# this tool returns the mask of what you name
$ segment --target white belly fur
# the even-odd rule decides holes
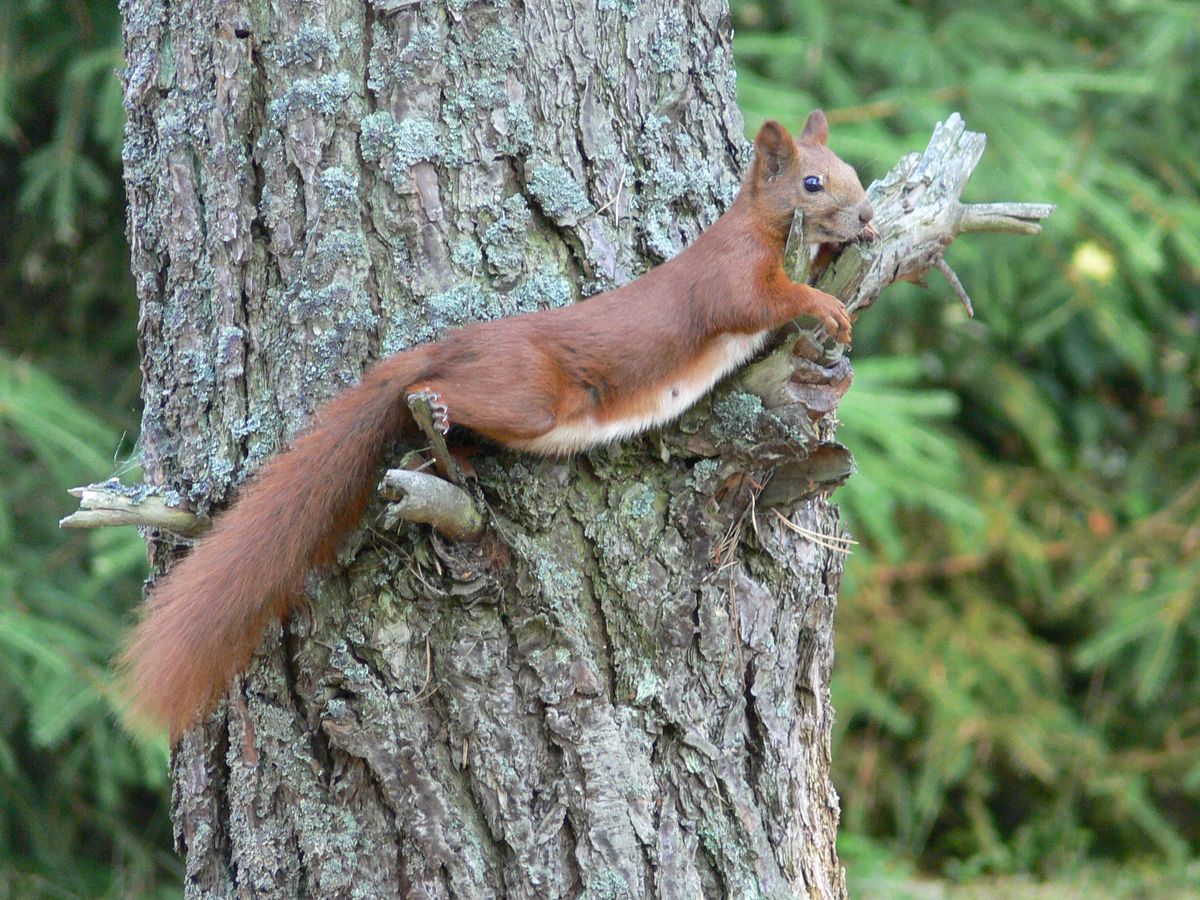
[[[632,436],[677,418],[703,396],[725,375],[746,361],[760,349],[769,333],[765,331],[749,335],[725,335],[706,355],[704,368],[687,373],[687,379],[669,382],[660,389],[654,403],[648,405],[635,416],[601,422],[590,417],[560,424],[545,434],[522,445],[525,450],[548,455],[565,455]]]

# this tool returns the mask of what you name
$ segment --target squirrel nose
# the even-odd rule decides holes
[[[865,226],[872,220],[874,213],[872,206],[869,202],[864,202],[863,206],[859,210],[859,216],[861,223]]]

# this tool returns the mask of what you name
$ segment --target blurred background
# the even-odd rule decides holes
[[[1039,239],[973,234],[947,253],[977,306],[971,321],[935,272],[928,288],[895,287],[855,325],[855,386],[841,406],[842,440],[855,452],[861,472],[837,493],[859,543],[850,559],[837,619],[835,776],[844,809],[840,849],[856,897],[1200,897],[1200,150],[1200,3],[1070,0],[1055,3],[733,0],[740,97],[750,133],[768,116],[798,129],[813,105],[829,112],[835,149],[870,179],[925,143],[934,123],[956,110],[990,142],[965,199],[1051,201],[1059,206]],[[138,404],[137,308],[127,267],[120,165],[119,20],[114,0],[5,0],[0,10],[0,568],[0,896],[175,896],[181,871],[170,850],[165,744],[135,740],[116,725],[108,661],[139,594],[145,565],[142,541],[131,529],[64,535],[55,524],[71,507],[65,488],[118,474],[135,481]]]

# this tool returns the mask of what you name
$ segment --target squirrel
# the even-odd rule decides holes
[[[459,425],[507,447],[544,455],[565,455],[642,432],[679,416],[729,372],[753,356],[773,330],[800,316],[813,316],[844,344],[851,340],[851,321],[842,301],[809,285],[790,282],[782,268],[786,239],[796,208],[804,212],[804,243],[814,246],[875,237],[872,206],[854,170],[828,149],[828,121],[818,109],[810,114],[798,141],[774,120],[761,125],[754,142],[754,159],[730,208],[681,253],[628,284],[568,306],[463,326],[435,341],[392,356],[369,369],[362,381],[326,402],[291,449],[268,462],[198,544],[158,582],[119,660],[134,717],[167,725],[172,743],[215,705],[234,676],[247,666],[270,619],[285,617],[303,596],[303,582],[310,569],[331,565],[341,540],[358,525],[375,487],[380,457],[389,440],[419,437],[407,401],[413,393],[429,398],[439,432]]]

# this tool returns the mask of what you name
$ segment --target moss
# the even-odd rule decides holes
[[[565,225],[575,224],[582,215],[591,209],[591,204],[582,188],[562,165],[555,163],[542,163],[534,167],[529,183],[529,189],[548,216]]]

